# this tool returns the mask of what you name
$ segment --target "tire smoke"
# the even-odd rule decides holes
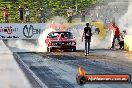
[[[119,20],[119,26],[122,31],[125,30],[126,30],[126,34],[128,35],[132,35],[132,2],[129,2],[128,10],[127,11]]]

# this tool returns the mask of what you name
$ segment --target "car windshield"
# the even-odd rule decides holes
[[[54,32],[49,34],[49,38],[55,38],[59,36],[61,34],[62,36],[63,34],[65,38],[73,38],[73,37],[72,33],[68,32]]]

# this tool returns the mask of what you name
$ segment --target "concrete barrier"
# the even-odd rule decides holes
[[[125,40],[124,38],[125,46],[125,50],[132,51],[132,35],[125,35]]]
[[[30,83],[29,83],[28,79],[27,79],[22,71],[15,60],[12,53],[6,46],[2,40],[0,40],[0,88],[32,88]]]

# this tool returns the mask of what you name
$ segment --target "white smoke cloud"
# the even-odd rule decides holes
[[[54,16],[56,17],[52,17],[49,21],[46,22],[49,23],[53,23],[51,22],[58,23],[66,23],[67,21],[65,17],[58,16]]]
[[[128,10],[127,11],[119,20],[119,28],[122,30],[126,30],[127,32],[127,34],[132,35],[132,2],[129,2]]]
[[[37,41],[37,44],[35,44],[31,42],[26,42],[29,40],[24,41],[22,40],[8,41],[8,45],[15,48],[12,49],[14,50],[12,51],[19,52],[26,52],[24,51],[29,52],[45,52],[47,51],[47,47],[45,43],[45,40],[47,36],[50,32],[54,31],[56,31],[50,28],[46,28],[40,36]],[[84,50],[84,42],[82,42],[82,39],[81,39],[84,27],[85,27],[85,23],[78,22],[78,19],[75,19],[76,25],[76,26],[71,28],[70,27],[71,31],[76,38],[77,44],[77,50]],[[97,37],[99,36],[93,36],[91,42],[91,47],[92,49],[103,48],[108,48],[111,44],[111,42],[110,37],[111,39],[110,32],[107,37],[105,38],[107,39],[101,40]],[[57,24],[61,22],[66,22],[66,19],[62,17],[56,16],[58,17],[53,17],[51,21],[48,22],[50,22],[54,21],[55,24]]]
[[[37,49],[37,45],[34,44],[26,41],[24,40],[8,40],[7,44],[10,48],[12,52],[35,52]]]
[[[47,51],[47,47],[45,42],[45,38],[46,39],[48,34],[53,31],[56,31],[50,28],[47,28],[49,29],[44,30],[42,34],[41,34],[38,39],[37,41],[36,39],[37,43],[34,43],[29,40],[30,41],[26,40],[8,40],[8,43],[7,41],[8,46],[12,47],[11,48],[11,51],[14,52],[46,52]]]
[[[37,51],[42,52],[46,52],[47,51],[47,47],[45,41],[45,40],[50,32],[56,31],[55,30],[50,28],[48,29],[47,29],[44,31],[43,32],[38,39],[38,42],[39,46],[37,50]]]

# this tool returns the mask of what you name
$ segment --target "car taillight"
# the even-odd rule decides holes
[[[76,45],[76,42],[72,42],[72,45]]]
[[[59,45],[56,43],[52,43],[53,46]]]
[[[68,45],[76,45],[76,42],[69,42]]]

